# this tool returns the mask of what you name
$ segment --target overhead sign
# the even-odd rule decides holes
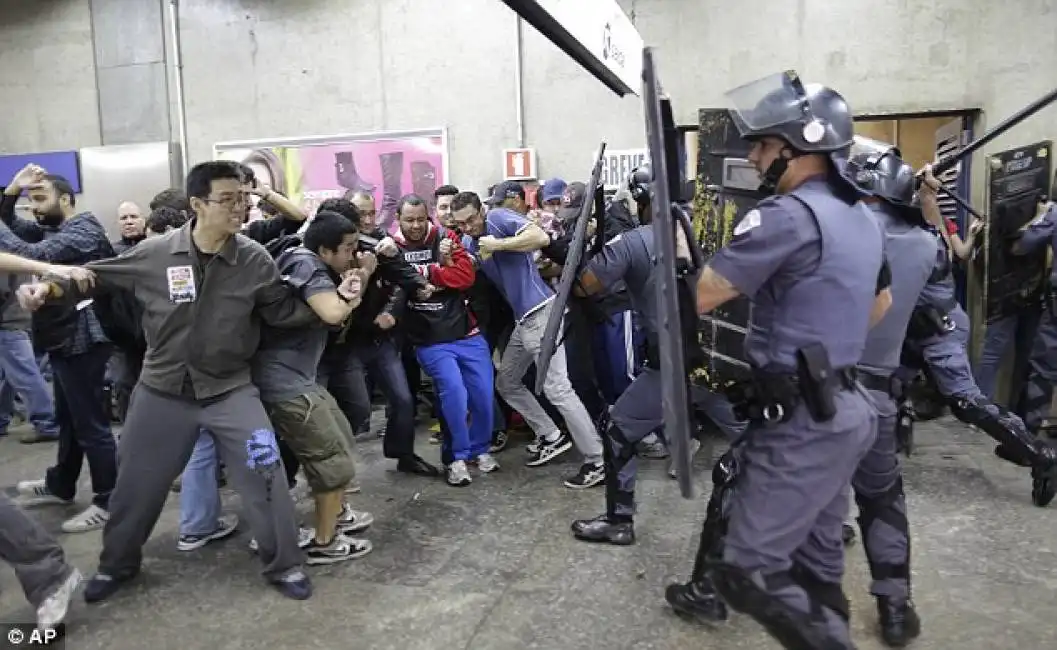
[[[504,180],[533,180],[538,178],[536,152],[531,148],[503,149]]]
[[[647,149],[642,149],[606,150],[604,155],[601,179],[605,190],[616,190],[625,186],[632,171],[648,162],[649,158]]]
[[[551,41],[620,96],[630,93],[638,95],[641,87],[643,39],[615,0],[504,0],[504,2]]]

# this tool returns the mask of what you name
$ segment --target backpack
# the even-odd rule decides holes
[[[272,240],[265,244],[265,248],[273,259],[277,259],[285,252],[290,249],[302,246],[303,242],[301,234],[287,234]]]

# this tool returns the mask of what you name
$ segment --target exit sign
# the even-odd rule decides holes
[[[503,149],[504,180],[534,180],[538,178],[536,152],[531,148]]]

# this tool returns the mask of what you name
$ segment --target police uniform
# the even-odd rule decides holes
[[[948,251],[941,238],[937,238],[936,263],[927,285],[920,295],[908,329],[903,361],[912,371],[926,370],[942,396],[948,401],[953,415],[960,420],[977,427],[1000,444],[995,451],[999,457],[1032,470],[1032,500],[1038,507],[1048,505],[1057,493],[1057,452],[1045,442],[1037,440],[1021,418],[987,398],[976,385],[968,357],[969,318],[954,297],[954,284]],[[1042,381],[1036,379],[1028,383],[1026,402],[1040,404],[1041,410],[1029,411],[1029,423],[1034,416],[1036,424],[1042,420],[1036,414],[1048,410],[1050,393],[1041,390]],[[1054,328],[1043,322],[1038,331],[1036,348]],[[1036,356],[1033,352],[1032,377],[1036,378],[1044,376],[1036,370]],[[1045,353],[1037,357],[1045,364]],[[1051,335],[1056,342],[1057,335]]]
[[[708,273],[719,275],[753,303],[744,349],[754,375],[731,399],[749,418],[748,430],[736,446],[737,487],[725,495],[726,532],[716,558],[706,563],[714,588],[728,605],[753,617],[786,648],[851,648],[848,603],[840,587],[844,571],[842,524],[849,508],[851,476],[877,436],[877,415],[866,391],[855,379],[855,368],[863,353],[875,298],[884,287],[884,235],[866,208],[857,203],[860,191],[843,177],[853,134],[851,112],[841,95],[821,86],[803,86],[793,72],[754,81],[727,94],[734,123],[744,139],[778,138],[785,143],[787,156],[824,155],[831,161],[828,175],[812,177],[785,194],[764,199],[737,224],[730,242],[710,260]],[[762,174],[763,185],[773,193],[787,170],[790,158],[779,155]],[[702,581],[693,579],[704,593],[710,589]]]
[[[1030,431],[1038,433],[1049,411],[1054,385],[1057,381],[1057,319],[1054,314],[1052,288],[1057,286],[1057,264],[1049,277],[1050,292],[1033,343],[1030,361],[1029,377],[1022,404],[1024,421]],[[1013,249],[1014,254],[1026,254],[1047,245],[1057,252],[1057,204],[1051,204],[1048,210],[1033,221],[1023,232]]]
[[[881,320],[870,329],[863,354],[858,366],[860,382],[868,389],[878,414],[878,434],[873,446],[861,460],[852,481],[859,512],[858,520],[872,577],[871,592],[876,598],[882,637],[889,646],[901,647],[920,634],[920,622],[910,598],[910,537],[900,463],[898,457],[897,426],[900,411],[896,400],[901,392],[892,374],[898,369],[907,327],[919,296],[927,284],[933,269],[935,245],[933,237],[920,227],[924,222],[919,209],[911,207],[915,183],[914,170],[899,158],[898,150],[882,143],[865,141],[862,152],[852,156],[852,162],[859,170],[858,183],[881,200],[867,205],[885,233],[885,255],[891,274],[892,304]]]
[[[654,260],[654,234],[652,226],[641,226],[614,237],[606,244],[602,251],[590,260],[587,269],[604,288],[622,280],[626,284],[632,307],[641,320],[646,333],[649,352],[646,366],[617,400],[610,412],[603,439],[606,482],[606,513],[593,519],[577,520],[572,523],[573,534],[580,540],[625,545],[634,543],[633,517],[635,508],[634,495],[637,471],[636,445],[651,433],[663,430],[663,396],[657,342],[659,328],[656,284],[659,272]],[[713,399],[698,398],[700,405],[724,431],[734,429],[732,408],[724,398],[712,395]]]

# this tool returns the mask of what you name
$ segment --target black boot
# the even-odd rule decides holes
[[[365,192],[373,195],[376,186],[366,181],[358,174],[352,152],[339,152],[335,154],[335,168],[336,178],[340,186],[351,192]]]
[[[634,529],[632,520],[622,521],[610,521],[606,514],[593,519],[581,520],[575,520],[571,527],[574,536],[579,540],[593,542],[602,542],[620,546],[632,545],[635,541]]]
[[[436,206],[436,200],[433,194],[437,188],[436,171],[433,165],[425,161],[414,161],[410,165],[413,192],[425,200],[428,204],[431,214]]]
[[[402,187],[404,168],[404,158],[402,152],[386,153],[379,156],[382,178],[383,197],[379,210],[379,225],[386,230],[395,216],[396,207],[402,194]]]
[[[887,646],[899,648],[907,646],[912,640],[920,635],[920,620],[910,600],[897,604],[885,597],[877,597],[877,604],[882,640]]]
[[[685,584],[671,584],[666,587],[665,598],[676,614],[695,622],[707,624],[712,624],[727,621],[729,614],[725,604],[716,592],[710,580],[705,578],[699,581],[691,581]]]
[[[665,599],[677,614],[692,621],[709,624],[727,621],[728,609],[707,574],[710,558],[716,559],[722,557],[722,538],[725,533],[725,521],[722,515],[721,504],[723,493],[733,481],[733,472],[729,472],[730,462],[724,464],[721,459],[713,473],[714,484],[708,507],[708,511],[698,543],[694,565],[689,583],[668,585],[665,591]]]
[[[1044,507],[1050,504],[1057,495],[1057,450],[1042,441],[1037,441],[1038,459],[1032,470],[1032,502],[1039,507]]]

